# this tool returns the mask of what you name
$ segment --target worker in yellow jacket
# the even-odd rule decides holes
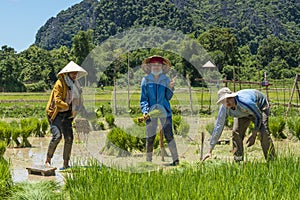
[[[46,107],[47,116],[50,124],[50,128],[52,135],[52,139],[50,142],[47,153],[47,157],[45,163],[46,166],[50,166],[52,158],[57,146],[61,140],[63,134],[64,138],[63,160],[63,165],[62,169],[69,168],[69,162],[72,148],[73,138],[72,122],[77,113],[80,112],[85,118],[88,114],[83,105],[82,92],[81,88],[77,80],[82,77],[88,75],[87,71],[72,61],[71,60],[58,74],[58,79],[55,84],[51,93],[48,103]]]

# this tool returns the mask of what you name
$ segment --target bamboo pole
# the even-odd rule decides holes
[[[293,97],[296,87],[298,88],[297,84],[298,78],[298,73],[295,78],[291,94],[288,105],[286,113],[286,116],[288,116],[288,113],[290,109]],[[300,97],[300,94],[299,95]]]
[[[159,127],[160,131],[160,141],[159,139],[161,154],[161,160],[164,161],[166,160],[164,158],[165,154],[164,156],[165,152],[163,138],[163,133],[162,126],[160,123]]]
[[[193,115],[193,111],[192,98],[192,93],[190,81],[189,74],[186,74],[186,79],[188,86],[189,95],[190,107],[191,111],[191,115]]]
[[[130,56],[129,58],[130,54],[129,53],[131,52],[128,52],[128,61],[127,65],[128,63],[127,68],[128,72],[127,73],[127,83],[128,85],[127,98],[128,109],[130,110]]]

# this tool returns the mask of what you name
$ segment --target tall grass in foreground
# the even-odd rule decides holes
[[[10,191],[11,188],[13,184],[12,179],[10,172],[10,165],[8,161],[7,161],[2,157],[0,157],[0,199],[1,199],[9,195]]]
[[[76,170],[66,178],[66,182],[65,189],[70,196],[70,199],[137,199],[231,199],[300,199],[300,159],[290,156],[279,158],[278,160],[268,163],[263,163],[254,161],[242,164],[223,162],[209,162],[171,169],[154,171],[146,173],[131,173],[105,167],[95,165],[90,168]]]
[[[60,187],[55,181],[41,181],[39,182],[34,182],[30,183],[30,182],[17,183],[13,188],[11,196],[6,199],[13,200],[61,200],[65,199],[62,193],[59,191]]]

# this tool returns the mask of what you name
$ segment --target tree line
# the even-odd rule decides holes
[[[37,31],[35,43],[23,52],[16,53],[14,49],[5,45],[0,48],[0,91],[42,91],[50,88],[57,78],[57,72],[71,60],[81,64],[92,49],[101,44],[113,35],[135,28],[152,26],[164,28],[180,32],[195,40],[205,48],[221,73],[224,79],[235,79],[257,81],[261,81],[263,72],[267,72],[269,79],[293,78],[299,72],[300,14],[300,3],[293,0],[273,0],[269,2],[264,1],[222,0],[166,0],[160,1],[140,0],[122,0],[110,1],[84,0],[79,3],[51,18]],[[188,61],[171,52],[164,52],[155,48],[136,50],[130,53],[130,68],[140,65],[143,59],[152,54],[160,54],[167,57],[171,60],[175,70],[185,76],[189,74],[192,86],[201,86],[200,82],[195,80],[202,77]],[[127,72],[127,55],[120,55],[120,57],[103,72],[90,73],[88,78],[94,80],[102,85],[113,85],[113,78]]]
[[[300,57],[300,48],[298,44],[282,40],[275,36],[270,35],[263,39],[258,44],[257,53],[253,54],[249,45],[239,45],[238,40],[233,30],[226,28],[213,28],[204,32],[197,37],[193,35],[188,35],[199,43],[206,49],[221,73],[224,79],[232,80],[235,72],[240,80],[262,81],[262,73],[267,72],[269,78],[275,79],[288,78],[294,77],[296,73],[299,73]],[[52,87],[52,85],[57,79],[56,74],[71,60],[81,64],[87,56],[95,47],[94,40],[94,31],[90,29],[86,31],[80,31],[73,36],[71,49],[65,46],[56,49],[48,50],[32,45],[27,49],[18,53],[11,47],[5,45],[1,47],[0,54],[0,91],[5,92],[28,91],[43,91]],[[184,75],[189,74],[192,86],[200,86],[200,82],[195,79],[201,78],[201,74],[192,67],[191,64],[178,55],[158,49],[141,49],[135,50],[130,53],[130,70],[135,67],[140,65],[144,58],[154,54],[159,54],[168,57],[172,62],[174,69]],[[123,54],[115,61],[108,66],[105,71],[89,75],[103,85],[113,85],[113,77],[127,73],[128,58],[128,54]],[[117,64],[118,70],[114,70]]]

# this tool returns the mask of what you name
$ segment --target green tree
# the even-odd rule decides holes
[[[222,69],[225,65],[236,65],[237,63],[238,49],[238,45],[237,40],[234,34],[232,34],[230,29],[226,28],[213,28],[201,34],[198,38],[198,40],[203,47],[210,53],[215,62],[219,68],[220,72]]]
[[[1,47],[0,54],[0,91],[5,92],[9,92],[24,91],[24,86],[21,82],[19,78],[20,74],[20,64],[17,57],[16,53],[14,49],[5,45]]]
[[[93,30],[90,29],[86,31],[80,31],[73,37],[72,42],[71,54],[75,56],[76,60],[75,62],[79,64],[81,64],[86,58],[92,49],[95,47],[92,42],[93,40]]]

